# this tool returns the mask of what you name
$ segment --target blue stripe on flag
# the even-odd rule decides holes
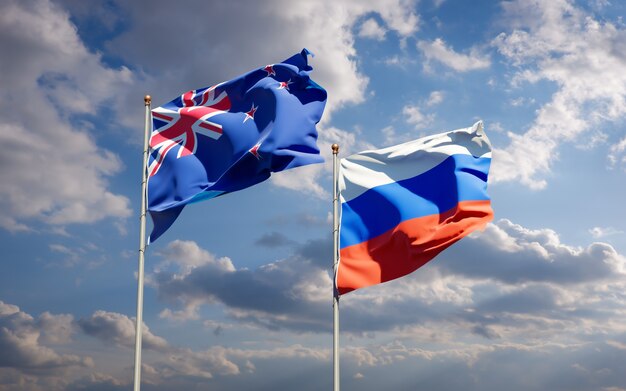
[[[472,201],[489,200],[486,190],[488,174],[491,158],[482,158],[460,154],[451,156],[430,170],[415,177],[373,188],[346,203],[342,203],[342,224],[340,234],[340,247],[343,248],[369,240],[386,232],[404,221],[420,217],[442,213],[452,209],[461,201]]]

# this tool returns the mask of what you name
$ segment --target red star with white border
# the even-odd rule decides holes
[[[289,85],[293,83],[290,78],[287,82],[280,82],[278,89],[285,89],[289,90]]]
[[[260,154],[258,152],[259,147],[260,149],[261,143],[259,142],[249,150],[250,153],[258,159],[256,160],[260,160],[261,158]]]
[[[246,116],[243,121],[244,123],[249,119],[255,120],[254,119],[254,115],[258,108],[258,106],[255,106],[253,102],[251,109],[247,112],[245,114]]]
[[[274,75],[272,76],[276,76],[276,74],[273,68],[273,64],[269,64],[271,65],[267,65],[264,69],[268,74],[267,75],[268,77]]]

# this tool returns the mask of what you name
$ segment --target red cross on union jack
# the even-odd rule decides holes
[[[157,153],[149,168],[149,176],[156,175],[166,156],[176,145],[180,146],[176,158],[195,154],[198,142],[197,135],[201,134],[216,140],[222,136],[222,126],[207,119],[226,112],[232,107],[226,92],[222,92],[216,97],[215,86],[202,90],[193,90],[181,95],[182,107],[177,110],[173,110],[161,107],[152,110],[153,117],[166,123],[153,131],[150,140],[150,148]]]

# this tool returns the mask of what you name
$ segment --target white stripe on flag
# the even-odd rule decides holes
[[[452,155],[463,154],[486,158],[491,158],[491,144],[484,132],[482,120],[470,127],[438,134],[415,140],[402,144],[382,149],[365,151],[341,159],[341,167],[339,179],[340,202],[347,202],[357,197],[369,189],[414,177],[431,169],[439,164]],[[346,182],[352,183],[346,190]]]

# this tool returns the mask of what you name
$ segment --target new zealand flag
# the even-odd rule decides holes
[[[323,161],[316,144],[317,134],[315,126],[321,118],[327,98],[326,91],[308,77],[312,69],[307,63],[309,51],[305,50],[280,63],[265,66],[234,79],[211,87],[190,91],[162,106],[152,110],[153,130],[150,139],[150,152],[148,174],[148,206],[154,225],[149,241],[153,242],[169,228],[187,204],[243,189],[263,181],[274,172]]]

